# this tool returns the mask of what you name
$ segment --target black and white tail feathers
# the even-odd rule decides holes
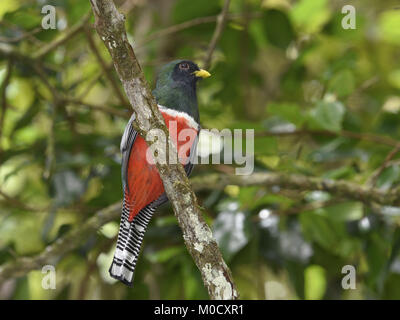
[[[109,270],[110,276],[121,281],[127,285],[132,286],[135,267],[139,254],[144,235],[148,224],[156,207],[150,204],[141,210],[130,223],[129,218],[130,207],[126,199],[128,199],[128,190],[126,178],[129,156],[137,136],[137,132],[133,128],[132,124],[135,118],[135,114],[133,113],[126,127],[122,138],[120,147],[122,155],[122,179],[124,196],[120,226],[114,258]]]
[[[134,272],[145,232],[148,224],[155,210],[155,208],[151,206],[151,204],[142,209],[135,217],[132,222],[128,222],[129,214],[129,209],[124,203],[121,220],[116,249],[112,263],[109,272],[112,277],[119,280],[127,285],[132,286],[134,276]]]

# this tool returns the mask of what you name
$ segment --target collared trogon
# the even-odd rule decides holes
[[[123,203],[121,220],[116,249],[112,264],[109,270],[110,276],[132,287],[134,272],[146,228],[156,208],[168,200],[166,196],[161,178],[153,161],[148,161],[147,155],[148,147],[145,141],[132,127],[133,115],[126,126],[121,142],[122,166]],[[171,139],[177,148],[180,156],[183,150],[187,158],[179,156],[179,160],[184,166],[186,174],[190,176],[193,166],[192,160],[195,154],[198,134],[200,130],[199,121],[199,115],[196,91],[196,83],[198,79],[210,76],[208,72],[199,68],[195,63],[185,60],[176,60],[165,65],[160,71],[153,94],[156,99],[161,113],[170,132]],[[184,146],[185,142],[171,135],[173,125],[177,137],[182,130],[190,130],[194,132],[196,138],[192,140],[190,147]]]

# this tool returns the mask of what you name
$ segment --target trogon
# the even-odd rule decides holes
[[[132,287],[135,268],[141,247],[142,241],[148,224],[157,207],[168,201],[161,178],[153,161],[149,161],[147,143],[133,128],[132,123],[135,119],[132,114],[123,134],[120,147],[122,155],[122,170],[123,204],[120,226],[113,261],[109,270],[110,276]],[[156,100],[161,113],[169,130],[171,139],[177,148],[179,160],[184,166],[186,174],[190,175],[193,168],[193,163],[200,127],[196,88],[196,84],[199,79],[209,77],[210,73],[201,69],[192,61],[184,60],[176,60],[165,65],[159,73],[153,94]],[[187,146],[187,139],[179,139],[180,134],[188,130],[195,133],[196,139],[189,139],[191,145]],[[175,135],[171,134],[173,128]]]

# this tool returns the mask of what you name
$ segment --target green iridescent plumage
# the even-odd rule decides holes
[[[168,108],[187,113],[199,124],[199,116],[196,92],[196,83],[199,78],[192,74],[193,72],[200,70],[197,65],[192,62],[183,60],[176,60],[167,64],[160,70],[156,86],[153,92],[158,104]],[[188,63],[190,70],[183,73],[179,68],[179,64],[183,62]]]

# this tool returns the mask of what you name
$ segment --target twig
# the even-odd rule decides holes
[[[83,300],[85,299],[89,283],[91,277],[96,270],[97,266],[97,260],[99,256],[102,252],[107,252],[114,243],[115,243],[116,237],[112,239],[107,239],[97,250],[93,257],[89,262],[86,269],[86,272],[82,280],[79,288],[79,292],[77,298],[77,300]]]
[[[389,152],[381,166],[375,171],[372,174],[369,178],[366,183],[366,185],[371,187],[376,185],[376,183],[379,177],[382,173],[390,164],[397,153],[400,152],[400,143],[398,143],[398,145],[390,152]]]
[[[165,37],[171,34],[176,33],[195,26],[203,24],[210,23],[217,21],[219,15],[212,16],[200,17],[171,26],[161,30],[155,32],[151,34],[142,41],[138,42],[135,48],[139,48],[152,41],[156,39]],[[231,20],[232,19],[237,19],[243,16],[240,14],[227,14],[227,19]],[[261,17],[260,13],[256,12],[250,15],[253,18],[257,18]]]
[[[211,63],[212,56],[218,42],[222,34],[223,29],[224,29],[230,4],[230,0],[225,0],[225,2],[222,10],[220,14],[218,15],[216,27],[209,45],[203,64],[204,69],[208,69]]]
[[[258,172],[247,176],[228,175],[220,174],[208,174],[203,177],[197,177],[193,179],[193,187],[195,191],[204,190],[204,189],[223,190],[227,185],[277,187],[284,190],[313,191],[323,191],[328,192],[337,197],[342,197],[348,199],[360,201],[366,204],[375,203],[387,206],[393,206],[400,205],[400,189],[394,189],[390,191],[383,191],[377,188],[362,186],[358,184],[342,180],[335,180],[318,178],[295,174],[264,172]]]
[[[98,82],[101,77],[103,76],[103,72],[101,71],[100,71],[92,78],[89,83],[83,92],[77,96],[77,99],[80,100],[86,97],[93,88]]]
[[[121,104],[125,106],[128,106],[129,104],[121,91],[112,74],[106,63],[101,56],[95,44],[89,29],[86,26],[84,29],[87,40],[90,47],[101,67],[103,71],[110,83]]]
[[[81,100],[72,98],[66,98],[68,97],[62,99],[64,101],[69,104],[77,105],[87,107],[87,108],[99,111],[110,114],[111,115],[129,119],[130,115],[130,112],[128,112],[113,108],[101,105],[96,105],[91,103],[85,102]]]
[[[41,269],[45,264],[54,263],[64,255],[82,244],[87,238],[91,234],[97,231],[99,227],[116,218],[120,213],[121,207],[121,203],[116,203],[98,212],[92,217],[78,227],[73,230],[47,247],[42,253],[33,257],[21,257],[0,267],[0,284],[10,278],[20,277],[32,270]]]
[[[8,195],[4,192],[1,189],[0,192],[0,196],[4,198],[4,202],[5,202],[13,207],[30,212],[44,212],[48,210],[48,207],[34,207],[26,205],[23,201],[19,200],[18,198],[12,197]]]
[[[191,27],[202,24],[214,22],[219,17],[217,16],[209,16],[205,17],[201,17],[175,25],[166,28],[152,33],[148,36],[142,41],[137,43],[136,47],[139,48],[152,41],[159,38],[162,38],[171,34],[176,33]]]
[[[3,81],[0,92],[1,97],[1,103],[0,108],[1,106],[0,123],[0,156],[1,158],[2,148],[2,142],[1,144],[4,129],[4,125],[5,117],[7,109],[7,104],[6,91],[11,78],[12,71],[13,65],[13,61],[11,58],[8,63],[6,74],[6,75]]]
[[[33,69],[41,81],[46,87],[52,96],[55,103],[57,103],[61,102],[63,98],[62,97],[60,92],[49,82],[45,73],[40,63],[35,63],[31,65]]]
[[[0,37],[0,42],[12,43],[21,41],[25,39],[26,38],[30,38],[34,35],[38,33],[43,30],[41,27],[38,27],[28,32],[25,32],[18,36],[11,38],[4,37]]]
[[[64,104],[63,98],[61,93],[49,82],[43,69],[39,62],[32,65],[33,69],[45,86],[46,86],[53,98],[50,108],[49,112],[50,118],[50,126],[47,139],[46,157],[46,161],[45,168],[43,174],[43,178],[47,180],[51,180],[54,171],[56,166],[55,143],[55,125],[56,119],[57,109]]]
[[[56,166],[55,143],[55,124],[56,120],[57,110],[59,103],[58,101],[53,101],[52,105],[51,105],[49,110],[50,124],[47,140],[46,155],[46,161],[44,170],[43,174],[43,178],[49,181],[52,179],[54,171]]]
[[[281,137],[290,136],[313,135],[318,136],[322,135],[327,136],[340,136],[358,140],[366,141],[381,144],[388,146],[395,147],[398,145],[399,141],[396,140],[389,137],[377,135],[366,133],[360,133],[344,130],[338,131],[318,130],[301,129],[293,131],[272,131],[256,132],[255,135],[257,137],[276,136]]]
[[[61,37],[56,39],[45,46],[40,50],[35,53],[32,57],[34,60],[38,60],[42,58],[50,52],[70,39],[80,32],[87,23],[89,19],[90,15],[90,11],[84,15],[84,16],[80,21],[65,32]]]
[[[189,181],[181,164],[162,164],[157,161],[156,166],[163,182],[165,191],[171,203],[183,233],[185,244],[201,273],[204,284],[208,291],[209,295],[212,299],[236,299],[238,295],[231,273],[223,259],[216,242],[213,237],[210,229],[202,216],[194,193],[191,188]],[[95,28],[108,50],[111,56],[120,79],[136,116],[134,127],[150,146],[154,143],[146,133],[150,130],[161,130],[168,139],[169,147],[169,152],[173,159],[178,157],[175,145],[170,141],[169,133],[155,100],[144,77],[142,70],[128,41],[124,24],[124,16],[118,12],[112,0],[90,0],[95,17]]]
[[[39,32],[44,29],[41,28],[43,27],[38,27],[36,28],[30,32],[25,33],[21,36],[24,38],[27,37],[29,41],[35,45],[39,45],[39,46],[43,44],[43,42],[35,37],[34,36],[35,33],[36,35],[36,31]],[[0,21],[0,24],[5,26],[5,27],[10,29],[12,28],[16,29],[20,29],[20,26],[16,25],[4,19]],[[9,42],[10,43],[9,41],[5,41],[5,42]],[[8,39],[3,39],[6,40]]]

